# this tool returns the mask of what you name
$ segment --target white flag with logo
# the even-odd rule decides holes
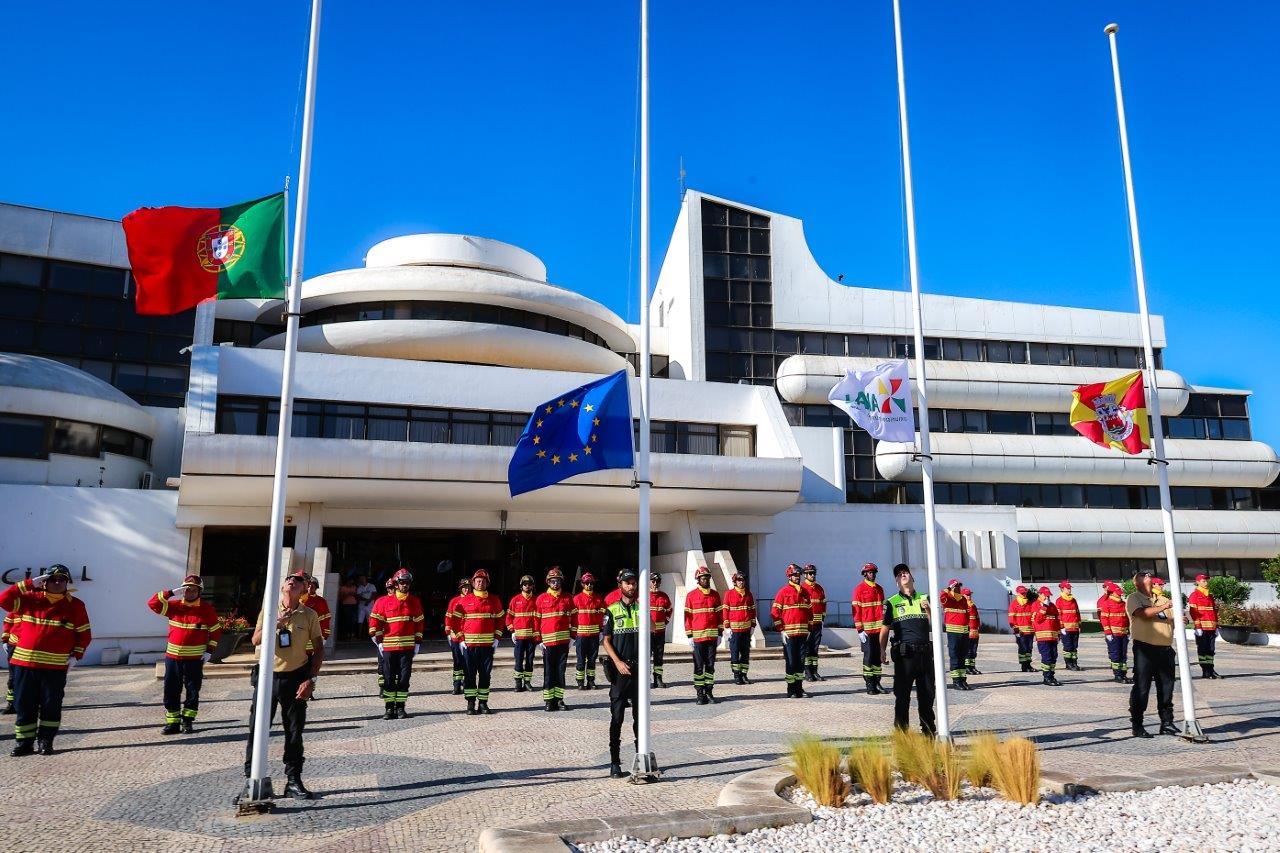
[[[848,414],[854,422],[878,440],[907,443],[914,443],[916,429],[911,387],[906,360],[882,362],[872,369],[863,371],[851,370],[831,391],[828,398],[830,403]]]

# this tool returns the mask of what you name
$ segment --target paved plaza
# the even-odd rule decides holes
[[[515,694],[506,668],[495,674],[494,716],[466,717],[461,697],[446,695],[447,672],[416,673],[408,721],[383,721],[372,675],[323,677],[309,713],[305,780],[322,798],[307,804],[285,800],[272,816],[237,820],[230,801],[239,790],[251,686],[245,678],[206,680],[196,735],[161,736],[160,686],[151,667],[73,669],[57,756],[8,759],[12,717],[4,718],[0,849],[7,851],[136,850],[243,851],[277,849],[318,851],[473,850],[479,832],[488,826],[600,814],[624,814],[711,805],[728,778],[776,761],[790,733],[806,730],[833,737],[886,733],[891,722],[891,697],[863,695],[859,660],[839,657],[822,666],[827,682],[810,686],[815,699],[784,699],[780,660],[754,664],[750,688],[727,684],[727,662],[720,667],[719,705],[695,706],[689,663],[667,664],[670,689],[655,691],[653,732],[664,781],[639,787],[606,778],[607,692],[568,692],[569,712],[547,715],[535,694]],[[1127,737],[1127,688],[1112,683],[1100,636],[1082,642],[1082,673],[1059,673],[1065,687],[1039,687],[1039,675],[1016,673],[1014,647],[1007,637],[984,637],[974,692],[948,691],[956,731],[988,729],[1026,733],[1041,743],[1046,769],[1089,775],[1145,768],[1244,764],[1256,767],[1280,764],[1280,650],[1219,645],[1220,682],[1196,681],[1199,708],[1212,743],[1200,746],[1167,737],[1140,742]],[[278,738],[273,741],[273,776],[282,787]]]

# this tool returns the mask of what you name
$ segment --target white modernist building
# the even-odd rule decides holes
[[[484,565],[505,594],[523,573],[540,577],[551,564],[611,578],[635,560],[636,496],[630,471],[597,472],[512,500],[505,484],[510,451],[535,405],[601,375],[636,367],[638,330],[602,305],[550,282],[543,263],[519,247],[476,237],[432,234],[398,237],[370,247],[364,266],[304,281],[286,539],[293,564],[322,576],[332,601],[339,577],[360,573],[375,579],[408,565],[434,621],[462,575]],[[698,566],[711,566],[719,584],[742,569],[765,607],[791,561],[816,563],[840,621],[863,563],[924,562],[920,475],[908,445],[877,444],[824,401],[845,369],[907,354],[910,317],[907,294],[845,285],[829,279],[810,255],[800,220],[690,191],[686,193],[652,301],[654,379],[652,401],[654,566],[677,602]],[[46,439],[41,460],[0,459],[3,498],[29,511],[5,519],[3,568],[20,571],[52,562],[95,563],[88,576],[120,578],[118,584],[84,584],[90,610],[113,609],[122,622],[101,643],[135,653],[159,648],[163,624],[142,607],[147,593],[199,571],[219,606],[253,612],[261,596],[283,347],[280,302],[232,301],[202,305],[195,314],[186,404],[176,409],[134,408],[69,366],[22,354],[0,362],[0,413],[32,420],[69,418],[66,393],[82,394],[81,420],[181,450],[181,463],[150,472],[151,492],[138,493],[147,459],[117,460],[98,444],[111,475],[77,487]],[[1087,602],[1094,582],[1163,561],[1153,474],[1145,461],[1105,452],[1071,432],[1065,413],[1072,388],[1137,368],[1140,336],[1134,314],[946,297],[924,298],[943,571],[972,585],[987,621],[998,625],[1006,603],[1005,576],[1037,583],[1070,578]],[[1255,583],[1255,600],[1272,597],[1259,578],[1259,560],[1280,553],[1276,453],[1251,437],[1246,390],[1201,388],[1161,363],[1157,381],[1166,413],[1183,568],[1229,573]],[[0,243],[0,288],[5,286],[6,257],[49,256]],[[1157,348],[1167,345],[1157,318]]]

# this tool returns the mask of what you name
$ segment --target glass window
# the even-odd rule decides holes
[[[770,271],[770,259],[767,257],[751,257],[749,265],[749,274],[751,278],[758,281],[763,280],[768,280],[771,278]]]
[[[0,283],[35,288],[40,287],[45,261],[40,258],[3,254],[0,258]]]
[[[1033,434],[1031,413],[1026,412],[1007,412],[991,411],[988,416],[991,431],[995,433],[1014,434]]]
[[[753,357],[753,367],[752,374],[758,378],[771,378],[774,376],[772,355],[757,355]]]
[[[651,451],[655,453],[676,453],[676,431],[674,423],[654,421],[650,423]]]
[[[750,259],[745,257],[730,255],[728,259],[729,276],[732,278],[745,279],[749,277],[750,269]]]
[[[868,346],[866,355],[870,357],[881,358],[885,358],[890,357],[891,339],[885,336],[868,336]]]
[[[735,302],[750,302],[750,283],[745,281],[734,281],[729,283],[729,291],[730,299]]]
[[[1046,348],[1047,356],[1046,364],[1059,366],[1068,365],[1072,363],[1070,346],[1061,344],[1048,344]]]
[[[63,355],[79,355],[81,351],[83,333],[78,328],[53,324],[45,324],[39,327],[39,347],[42,352]]]
[[[1017,484],[995,484],[995,503],[1000,505],[1017,506],[1021,505],[1021,487]]]
[[[36,327],[28,321],[0,319],[0,338],[5,349],[17,351],[34,348]]]
[[[823,354],[825,350],[825,343],[824,334],[815,332],[806,332],[801,334],[801,352],[808,354]]]
[[[991,505],[995,503],[995,489],[994,484],[968,483],[969,499],[970,504],[983,505]]]
[[[749,233],[747,229],[743,228],[733,228],[729,230],[728,243],[729,251],[734,253],[747,254],[749,250]]]
[[[728,257],[722,254],[704,253],[704,266],[703,270],[704,276],[724,278],[728,276]]]
[[[758,214],[750,214],[750,225],[754,228],[762,228],[767,229],[769,226],[769,218],[766,216]]]
[[[926,338],[924,344],[924,354],[926,359],[931,360],[936,360],[941,358],[942,347],[940,340],[933,338]]]
[[[840,334],[829,333],[824,336],[826,345],[825,350],[827,355],[838,356],[845,356],[845,342],[844,335]]]
[[[493,422],[491,438],[491,442],[493,446],[515,447],[529,419],[528,414],[496,412],[492,415]]]
[[[81,293],[92,293],[109,296],[123,297],[125,290],[125,279],[124,270],[60,262],[50,262],[48,289]]]
[[[942,340],[942,358],[946,360],[962,360],[962,348],[959,340],[948,338]]]
[[[773,346],[773,336],[771,332],[766,330],[761,330],[745,333],[750,335],[751,345],[751,351],[759,353],[771,353],[774,351]]]
[[[704,278],[704,300],[710,302],[724,302],[729,300],[729,287],[728,283],[724,278]]]
[[[338,403],[326,403],[323,407],[322,437],[340,439],[366,439],[366,415],[364,406]]]
[[[187,387],[188,372],[186,368],[152,365],[148,368],[147,391],[153,394],[172,394],[185,395]]]
[[[436,443],[448,443],[449,432],[448,425],[448,413],[442,410],[416,409],[412,412],[409,428],[409,441],[413,442]]]
[[[725,206],[717,204],[704,200],[702,207],[702,217],[704,224],[709,224],[726,225],[728,221],[728,210]]]
[[[1217,418],[1208,418],[1205,422],[1207,439],[1222,439],[1222,421]]]
[[[455,444],[478,445],[489,445],[489,417],[487,413],[481,412],[453,411],[451,415],[452,426],[451,437],[451,443]]]
[[[59,419],[54,419],[50,443],[50,452],[96,458],[100,453],[100,427],[92,424]]]
[[[750,326],[751,308],[750,304],[733,304],[729,306],[729,320],[731,325],[738,326]]]
[[[229,397],[223,397],[218,400],[216,424],[216,432],[220,434],[243,435],[263,435],[261,420],[261,400]]]
[[[1219,406],[1220,412],[1223,417],[1234,417],[1243,418],[1248,416],[1247,405],[1247,398],[1243,396],[1231,395],[1221,395],[1219,398]]]
[[[116,371],[115,386],[128,393],[141,393],[145,390],[146,384],[147,366],[142,364],[121,363],[116,365]]]
[[[739,227],[745,227],[750,225],[750,216],[747,212],[730,208],[729,211],[729,225]]]
[[[997,363],[1009,363],[1010,359],[1009,343],[1002,341],[988,341],[986,344],[987,361]]]
[[[1096,347],[1083,345],[1075,345],[1073,348],[1074,352],[1075,364],[1078,366],[1097,366],[1097,356]]]
[[[704,252],[722,252],[727,250],[728,244],[726,228],[704,225],[703,230],[703,248]]]
[[[983,433],[988,432],[987,412],[979,410],[964,410],[963,417],[964,432],[969,433]]]
[[[960,360],[969,361],[983,361],[982,345],[981,341],[965,339],[960,342],[962,359]]]
[[[370,415],[368,419],[366,436],[369,440],[382,441],[395,441],[402,442],[408,440],[408,421],[407,412],[403,409],[398,410],[399,416],[394,415],[395,409],[389,411],[384,407],[370,407]],[[376,414],[375,410],[382,410]]]
[[[752,254],[759,255],[768,255],[770,252],[770,236],[768,230],[760,229],[753,229],[750,233],[750,250]]]
[[[1222,438],[1230,440],[1251,440],[1251,435],[1250,424],[1248,420],[1228,418],[1224,418],[1221,423],[1222,429]]]
[[[46,420],[42,418],[16,415],[0,415],[0,457],[33,458],[46,458],[45,446]]]
[[[708,424],[677,424],[677,452],[696,455],[717,455],[719,450],[719,440],[717,426]]]
[[[730,315],[729,304],[720,302],[710,302],[705,305],[704,314],[706,323],[713,326],[729,324]]]
[[[1084,487],[1080,485],[1068,484],[1061,484],[1059,487],[1060,506],[1073,508],[1085,506],[1084,493]]]
[[[107,452],[146,459],[146,455],[140,455],[141,446],[146,440],[141,437],[125,430],[109,427],[102,427],[102,451]],[[142,438],[142,442],[137,441]]]

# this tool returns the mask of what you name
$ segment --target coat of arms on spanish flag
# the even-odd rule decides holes
[[[1130,454],[1138,454],[1150,447],[1150,427],[1145,398],[1143,377],[1141,371],[1136,371],[1113,381],[1079,386],[1073,391],[1073,401],[1070,413],[1070,423],[1078,432],[1100,446],[1117,449]]]

